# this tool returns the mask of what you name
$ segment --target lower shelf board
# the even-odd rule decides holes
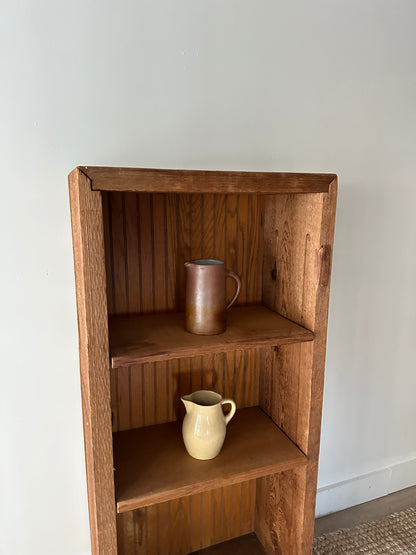
[[[227,434],[222,451],[217,457],[208,461],[195,460],[187,454],[182,440],[181,421],[114,433],[114,457],[117,510],[120,513],[229,485],[291,469],[307,463],[307,458],[283,433],[259,407],[239,409],[227,428]]]
[[[200,550],[194,552],[190,555],[229,555],[233,554],[244,555],[267,555],[262,545],[254,532],[222,543]]]

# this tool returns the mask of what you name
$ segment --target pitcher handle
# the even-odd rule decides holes
[[[241,281],[238,275],[233,272],[229,270],[228,269],[226,277],[228,278],[232,278],[236,281],[237,285],[236,291],[233,297],[226,307],[226,311],[227,310],[233,305],[237,298],[240,292],[241,286]]]
[[[231,409],[229,413],[224,417],[225,419],[225,424],[227,425],[230,421],[234,415],[236,411],[236,405],[233,399],[224,399],[221,401],[221,405],[228,404],[228,403],[231,404]]]

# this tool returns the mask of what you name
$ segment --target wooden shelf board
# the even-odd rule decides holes
[[[264,548],[254,532],[253,533],[247,534],[209,547],[198,551],[194,551],[191,555],[228,555],[232,554],[245,555],[266,555]]]
[[[207,461],[198,461],[188,455],[183,444],[181,429],[182,422],[175,422],[114,433],[114,453],[117,511],[121,513],[143,507],[253,479],[307,464],[307,458],[283,433],[259,407],[239,409],[227,428],[227,436],[221,453],[214,459]]]
[[[184,325],[185,317],[184,313],[168,313],[141,315],[117,316],[110,317],[109,324],[111,362],[113,368],[149,362],[163,361],[183,357],[201,356],[206,354],[273,345],[279,345],[312,340],[314,336],[312,332],[262,306],[247,306],[231,308],[227,314],[227,331],[218,335],[204,336],[192,334],[186,331]]]
[[[177,170],[142,168],[79,166],[78,170],[87,175],[92,182],[92,189],[97,190],[142,192],[155,193],[217,193],[221,194],[236,193],[268,194],[289,193],[327,193],[331,183],[336,178],[336,174],[310,173],[261,172],[224,171],[198,170]]]

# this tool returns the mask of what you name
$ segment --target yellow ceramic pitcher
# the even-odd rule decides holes
[[[223,399],[221,395],[215,392],[207,390],[201,390],[188,395],[181,397],[186,409],[186,414],[183,422],[182,431],[185,446],[189,454],[193,457],[200,460],[207,460],[216,457],[219,453],[223,445],[226,433],[226,427],[234,415],[236,410],[236,403],[231,399]],[[222,409],[223,404],[231,404],[231,411],[225,416]]]

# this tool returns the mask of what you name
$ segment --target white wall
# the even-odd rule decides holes
[[[340,504],[336,494],[327,500],[333,484],[345,489],[344,503],[354,504],[363,498],[350,479],[381,474],[405,461],[407,476],[393,482],[400,487],[416,482],[413,461],[416,457],[415,424],[416,238],[415,208],[416,142],[416,37],[414,30],[416,3],[412,0],[318,0],[314,1],[182,0],[100,1],[4,0],[0,22],[1,94],[1,285],[2,423],[0,552],[8,555],[89,553],[89,542],[78,367],[76,315],[66,174],[77,164],[216,169],[337,172],[340,183],[328,349],[320,477],[320,512],[335,510]],[[379,495],[386,483],[378,488],[374,487],[363,496]]]

